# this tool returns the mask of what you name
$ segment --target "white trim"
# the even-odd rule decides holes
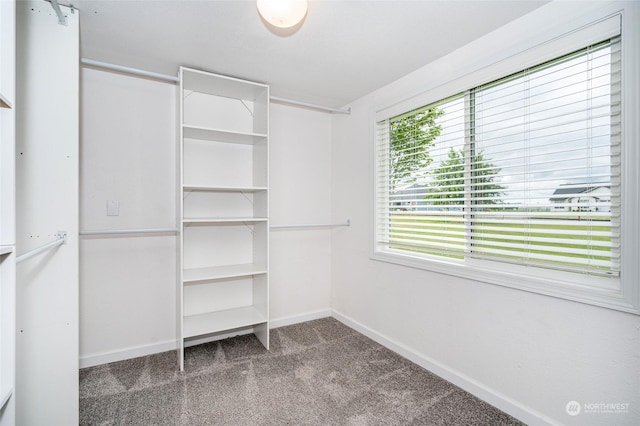
[[[126,348],[108,352],[87,355],[80,357],[79,367],[84,368],[135,358],[177,349],[176,340],[169,340],[161,342]]]
[[[640,31],[638,24],[640,20],[640,3],[634,2],[629,7],[625,8],[622,18],[622,110],[621,124],[622,128],[622,182],[621,265],[621,290],[624,298],[636,306],[636,313],[640,313],[640,253],[639,245],[640,241],[640,225],[637,220],[640,207],[640,172],[637,167],[640,162],[640,125],[639,121],[640,113],[640,82],[638,78],[640,71]]]
[[[385,347],[444,379],[468,392],[482,400],[529,425],[551,425],[560,424],[545,416],[544,414],[522,404],[445,365],[379,333],[345,315],[333,310],[333,317],[341,322]]]

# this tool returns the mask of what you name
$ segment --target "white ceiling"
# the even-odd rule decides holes
[[[542,5],[547,1],[342,1],[336,0],[310,1],[307,17],[294,33],[278,34],[260,19],[254,1],[130,0],[80,0],[72,2],[81,12],[81,57],[177,76],[178,65],[184,65],[270,84],[272,95],[335,107],[339,107],[395,80]]]

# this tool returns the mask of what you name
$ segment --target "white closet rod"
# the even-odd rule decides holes
[[[318,110],[334,113],[350,115],[351,113],[351,108],[345,109],[329,107],[310,103],[308,103],[274,96],[270,96],[270,101],[272,102],[286,104],[308,108]]]
[[[127,229],[105,230],[88,230],[80,231],[79,235],[85,236],[98,235],[109,235],[132,234],[162,233],[176,233],[180,231],[176,228],[144,228],[140,229]]]
[[[142,228],[140,229],[127,229],[105,230],[88,230],[80,231],[79,235],[83,236],[106,235],[138,234],[157,233],[176,233],[180,230],[176,228]],[[332,224],[312,224],[290,225],[271,225],[269,229],[288,229],[321,228],[344,227],[350,227],[350,220],[348,220],[344,223]]]
[[[153,79],[166,81],[175,84],[179,81],[178,77],[169,75],[146,71],[133,68],[94,60],[85,58],[81,58],[80,61],[82,65],[135,75]],[[270,101],[278,103],[288,104],[327,112],[343,114],[350,114],[352,110],[329,107],[310,103],[308,103],[275,96],[271,96]]]
[[[312,224],[290,225],[271,225],[269,229],[303,229],[307,228],[312,229],[322,228],[345,227],[350,227],[350,220],[348,220],[344,223],[332,224]]]
[[[65,244],[67,235],[65,231],[61,231],[56,234],[57,239],[25,253],[16,257],[16,263],[20,263],[33,257],[43,252],[55,247]]]
[[[81,58],[80,61],[82,65],[104,69],[129,74],[166,81],[175,84],[179,82],[178,77],[170,75],[163,74],[141,70],[128,67],[94,60],[85,58]]]

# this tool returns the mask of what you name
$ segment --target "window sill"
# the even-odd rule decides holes
[[[434,259],[430,259],[387,251],[378,250],[371,253],[370,258],[375,260],[467,279],[553,297],[596,306],[640,315],[640,307],[634,304],[630,297],[626,296],[618,289],[609,289],[591,286],[585,283],[577,283],[567,280],[565,274],[558,272],[556,277],[550,277],[555,271],[543,271],[549,276],[543,277],[539,276],[539,269],[534,267],[536,275],[522,273],[523,269],[532,269],[525,267],[514,267],[496,262],[483,262],[491,266],[470,265],[462,261],[446,261]]]

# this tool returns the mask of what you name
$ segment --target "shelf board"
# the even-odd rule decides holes
[[[192,223],[243,223],[266,222],[268,218],[261,217],[186,217],[181,221],[185,224]]]
[[[239,193],[267,191],[268,187],[232,187],[210,186],[186,185],[183,185],[183,191],[187,191],[220,192],[239,192]]]
[[[213,75],[208,72],[182,67],[183,86],[184,90],[190,90],[217,96],[253,101],[257,100],[268,103],[268,85],[244,80],[232,77],[219,75]]]
[[[188,139],[195,139],[212,141],[217,142],[223,142],[239,144],[245,144],[252,145],[267,138],[267,134],[229,131],[218,129],[197,126],[183,125],[183,138]]]
[[[12,253],[14,250],[14,246],[0,246],[0,256],[3,256]]]
[[[0,396],[0,410],[2,410],[13,394],[13,388],[10,388],[6,390],[3,395]]]
[[[245,307],[208,313],[199,315],[187,316],[183,317],[183,337],[188,338],[206,334],[215,333],[238,328],[251,326],[267,322],[267,318],[254,306]]]
[[[12,109],[12,105],[11,102],[6,99],[2,93],[0,93],[0,106],[1,108],[5,108]]]
[[[183,282],[186,283],[211,280],[215,280],[232,278],[245,277],[267,273],[267,269],[264,265],[252,264],[239,264],[235,265],[228,265],[215,267],[195,268],[185,269],[183,272]]]

